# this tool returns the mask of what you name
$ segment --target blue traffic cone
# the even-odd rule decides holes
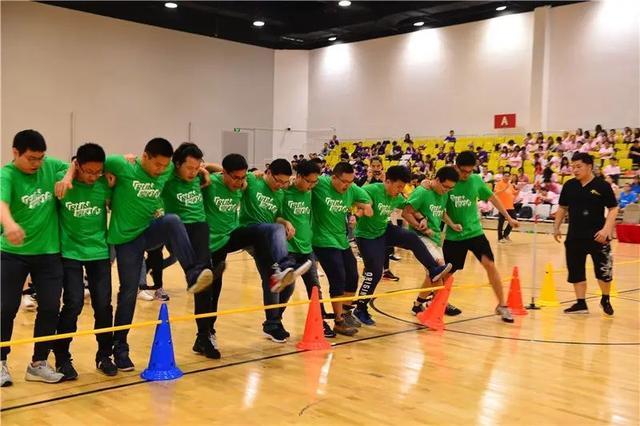
[[[150,381],[171,380],[179,378],[183,375],[182,371],[176,366],[171,335],[171,331],[168,319],[168,309],[165,302],[163,303],[160,310],[159,318],[162,322],[156,326],[156,329],[148,367],[141,373],[141,377],[146,380]]]

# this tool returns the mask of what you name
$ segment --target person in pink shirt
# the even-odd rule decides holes
[[[604,140],[603,144],[599,150],[601,160],[606,160],[612,158],[614,153],[614,149],[611,145],[608,140]]]
[[[576,132],[575,134],[577,143],[578,142],[582,142],[585,138],[583,132],[584,131],[580,128],[579,128],[575,130],[577,131]]]
[[[520,149],[516,148],[510,155],[507,160],[507,164],[513,169],[521,168],[523,161],[520,154]]]
[[[610,129],[609,132],[608,139],[611,145],[615,145],[618,139],[618,137],[615,129]]]
[[[524,169],[525,168],[519,168],[518,171],[517,181],[520,185],[520,183],[529,184],[530,180],[528,176],[525,174]]]

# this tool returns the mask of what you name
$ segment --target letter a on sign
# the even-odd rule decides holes
[[[494,116],[494,128],[498,129],[499,128],[516,128],[516,114],[498,114]]]

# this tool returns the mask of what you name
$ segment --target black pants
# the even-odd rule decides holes
[[[357,291],[358,277],[357,262],[351,248],[344,249],[313,247],[313,250],[325,273],[329,282],[331,296],[336,297],[343,296],[345,292],[354,293]]]
[[[594,268],[594,272],[597,279],[607,283],[612,281],[613,277],[612,272],[612,264],[611,247],[609,243],[601,244],[591,239],[580,239],[578,240],[569,240],[565,241],[565,247],[566,261],[568,272],[567,282],[574,284],[586,281],[586,271],[585,265],[587,256],[591,256]]]
[[[111,300],[112,295],[111,266],[109,259],[90,261],[81,261],[63,258],[62,262],[63,268],[63,304],[58,321],[57,334],[63,334],[77,331],[77,320],[84,306],[83,266],[86,271],[92,306],[94,313],[94,329],[111,327],[113,323],[113,310]],[[70,346],[72,338],[53,341],[53,347],[57,367],[71,359]],[[98,345],[96,361],[112,354],[112,348],[113,332],[108,332],[95,335]]]
[[[19,255],[1,251],[0,256],[1,280],[0,291],[1,341],[10,341],[12,335],[14,320],[20,307],[22,290],[27,276],[31,275],[33,285],[38,296],[38,306],[36,315],[33,336],[37,337],[55,334],[58,321],[63,272],[60,254],[32,255]],[[46,360],[53,343],[49,342],[35,343],[32,361],[41,361]],[[0,349],[1,360],[6,360],[11,347],[4,347]]]
[[[506,227],[503,232],[503,228],[506,218],[501,214],[499,214],[498,221],[498,229],[497,227],[498,235],[498,239],[501,240],[508,237],[511,233],[512,229],[511,225],[507,223]],[[515,209],[507,209],[507,212],[511,218],[516,219],[516,214]]]
[[[147,251],[147,256],[145,260],[146,273],[150,274],[153,282],[152,286],[147,285],[143,288],[143,284],[147,281],[141,278],[140,288],[143,289],[157,290],[163,287],[163,270],[177,262],[177,258],[172,255],[165,259],[163,256],[163,246],[158,247]],[[185,224],[188,234],[189,232],[189,224]],[[207,238],[208,236],[208,227],[207,229]]]

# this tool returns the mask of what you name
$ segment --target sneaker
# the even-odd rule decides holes
[[[90,297],[90,292],[88,287],[85,287],[84,290],[84,299],[89,299]]]
[[[294,274],[293,281],[305,274],[311,267],[313,263],[311,260],[307,260],[301,265],[297,268],[295,269]]]
[[[456,316],[461,314],[462,312],[460,309],[453,305],[449,303],[448,303],[445,309],[445,315],[450,316]]]
[[[140,290],[137,297],[138,299],[146,301],[153,301],[155,296],[155,294],[153,290]]]
[[[350,310],[345,310],[342,315],[342,317],[344,321],[348,327],[359,328],[361,327],[361,323],[355,318]]]
[[[385,280],[395,281],[399,281],[400,278],[399,277],[394,275],[390,270],[385,270],[383,273],[382,278]]]
[[[588,314],[589,312],[588,307],[586,303],[574,303],[570,308],[564,309],[564,313],[567,314]]]
[[[156,290],[155,289],[154,298],[156,300],[158,300],[164,302],[171,300],[168,294],[164,289],[165,288],[160,288]]]
[[[211,269],[205,268],[198,275],[196,279],[192,284],[187,287],[187,292],[194,294],[199,293],[203,291],[208,288],[212,284],[213,280],[213,273]]]
[[[511,243],[514,241],[509,238],[511,237],[506,236],[508,237],[504,237],[504,241],[507,243]]]
[[[336,337],[336,333],[334,331],[326,321],[323,321],[323,325],[324,337],[327,338],[334,338]]]
[[[612,305],[611,305],[609,300],[601,300],[600,305],[606,315],[611,316],[613,316],[614,315],[614,311]]]
[[[279,343],[285,343],[289,337],[289,333],[282,327],[278,327],[270,330],[263,329],[264,335],[268,338],[274,342]]]
[[[37,361],[29,364],[26,371],[25,380],[28,381],[35,381],[49,383],[57,383],[63,380],[64,375],[55,371],[46,361]]]
[[[400,261],[401,259],[401,257],[395,254],[391,254],[390,256],[389,254],[389,259],[395,261]]]
[[[5,361],[2,361],[2,363],[0,375],[0,387],[7,387],[12,385],[13,384],[11,376],[8,367],[6,359]]]
[[[285,288],[289,285],[293,284],[294,280],[294,271],[291,267],[280,270],[279,266],[274,266],[274,273],[271,275],[269,283],[270,291],[273,293],[279,293]]]
[[[426,310],[426,308],[425,304],[417,302],[414,302],[412,307],[411,310],[414,316]]]
[[[445,264],[447,265],[439,265],[434,268],[429,272],[430,274],[430,278],[432,282],[436,282],[438,281],[447,273],[452,269],[452,264],[450,263]]]
[[[505,244],[507,243],[506,239],[499,239],[498,242],[498,244]]]
[[[510,309],[506,306],[497,306],[495,312],[496,314],[501,316],[502,321],[508,323],[513,323],[514,321]]]
[[[203,355],[208,358],[215,359],[221,359],[221,354],[218,348],[216,336],[215,334],[209,334],[209,337],[197,337],[192,349],[196,353]]]
[[[24,294],[22,297],[22,306],[24,310],[29,311],[35,311],[37,307],[37,302],[33,295],[28,294]]]
[[[65,381],[75,380],[78,378],[78,374],[73,365],[71,360],[69,360],[64,362],[56,368],[56,371],[64,376],[62,380]]]
[[[286,330],[282,324],[279,324],[279,327],[283,333],[283,335],[284,335],[288,338],[290,337],[290,333]]]
[[[358,331],[359,330],[355,327],[350,326],[345,322],[347,321],[336,321],[334,325],[333,331],[337,334],[341,334],[347,336],[354,336]]]
[[[122,351],[124,352],[114,353],[114,360],[118,370],[127,372],[129,371],[133,371],[135,367],[129,356],[128,351]]]
[[[113,376],[117,375],[118,369],[116,365],[113,362],[110,357],[104,357],[96,361],[96,368],[102,373],[107,376]]]
[[[372,326],[376,324],[369,313],[367,308],[365,307],[363,308],[359,307],[355,309],[354,310],[352,314],[360,323],[361,323],[368,326]]]

